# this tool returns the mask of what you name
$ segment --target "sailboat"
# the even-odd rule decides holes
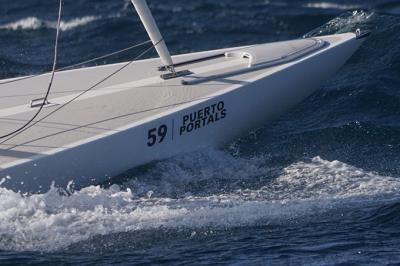
[[[100,183],[139,165],[208,147],[219,147],[250,131],[280,116],[312,94],[348,60],[364,41],[369,33],[360,31],[341,34],[229,48],[171,56],[164,40],[145,0],[131,0],[159,56],[155,58],[134,60],[130,62],[68,70],[21,78],[13,78],[0,81],[0,143],[0,186],[17,192],[30,193],[47,192],[51,186],[66,187],[72,180],[77,188]],[[44,98],[39,98],[49,83],[51,88]]]

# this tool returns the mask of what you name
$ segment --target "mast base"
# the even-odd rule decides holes
[[[161,78],[165,80],[167,80],[175,78],[185,76],[187,76],[194,73],[188,70],[184,70],[182,71],[173,72],[169,73],[160,75]]]

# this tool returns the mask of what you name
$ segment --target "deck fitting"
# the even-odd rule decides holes
[[[161,78],[165,80],[171,79],[184,76],[187,76],[194,73],[188,70],[184,70],[182,71],[173,72],[169,73],[160,75]]]

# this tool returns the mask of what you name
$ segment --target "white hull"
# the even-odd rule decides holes
[[[38,155],[13,161],[0,165],[0,177],[11,177],[4,180],[2,186],[18,191],[29,192],[47,191],[53,181],[58,186],[64,187],[72,180],[79,187],[102,182],[131,168],[156,160],[164,159],[180,153],[193,151],[203,147],[218,147],[231,141],[241,135],[274,119],[296,105],[318,89],[324,81],[334,74],[358,48],[363,40],[357,39],[355,34],[344,34],[331,37],[321,38],[329,42],[328,46],[291,62],[275,67],[273,72],[268,68],[245,80],[229,86],[206,97],[178,105],[165,111],[139,120],[103,134],[80,140],[58,148],[45,151]],[[191,113],[194,119],[194,113],[198,113],[192,128],[189,122]]]

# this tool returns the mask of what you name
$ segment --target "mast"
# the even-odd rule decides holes
[[[131,1],[135,8],[152,42],[166,69],[170,70],[173,73],[175,73],[173,62],[168,49],[156,23],[148,6],[146,0],[131,0]]]

